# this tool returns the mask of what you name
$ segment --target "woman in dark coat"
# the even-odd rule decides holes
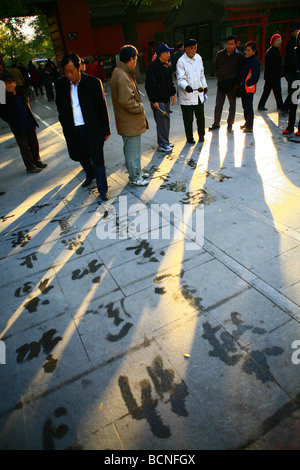
[[[274,34],[271,38],[270,42],[271,46],[267,51],[265,55],[265,66],[264,77],[265,81],[263,93],[260,99],[258,106],[258,110],[268,110],[265,108],[265,104],[269,96],[271,91],[273,90],[274,95],[278,109],[285,113],[287,112],[283,108],[283,103],[281,87],[281,79],[284,75],[281,55],[280,52],[280,48],[282,41],[280,34]]]
[[[66,75],[58,79],[56,89],[56,102],[60,121],[66,141],[70,157],[72,160],[80,162],[86,173],[86,179],[82,186],[88,186],[94,178],[96,178],[98,190],[104,201],[108,198],[107,191],[108,191],[104,161],[103,146],[110,134],[110,125],[107,107],[102,85],[100,80],[95,77],[85,74],[81,72],[81,60],[75,53],[67,53],[62,60],[61,65]]]
[[[298,102],[298,98],[300,93],[300,89],[298,88],[298,84],[296,85],[297,80],[299,84],[300,76],[300,30],[296,37],[296,47],[289,50],[285,63],[286,73],[286,77],[290,86],[290,91],[289,95],[290,99],[290,104],[289,119],[287,128],[283,132],[283,134],[290,134],[294,132]],[[300,137],[300,120],[299,118],[298,126],[298,130],[295,134]]]
[[[256,85],[260,76],[260,62],[257,57],[256,43],[252,42],[248,42],[245,46],[245,56],[242,62],[238,78],[238,82],[237,96],[240,96],[242,100],[242,104],[244,111],[245,124],[241,127],[244,133],[253,133],[253,123],[254,119],[253,102],[254,94],[256,90]]]
[[[23,87],[16,87],[16,82],[12,76],[7,73],[1,78],[5,83],[6,92],[5,99],[5,104],[0,104],[0,117],[8,123],[20,149],[21,155],[28,173],[38,173],[48,165],[42,162],[39,153],[39,144],[36,132],[38,124],[31,110],[27,93]]]

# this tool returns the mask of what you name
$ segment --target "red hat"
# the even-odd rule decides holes
[[[281,35],[279,34],[274,34],[271,38],[270,40],[270,44],[273,45],[274,41],[278,38],[282,39],[281,38]]]

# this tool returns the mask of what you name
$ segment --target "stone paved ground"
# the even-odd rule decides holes
[[[1,296],[0,337],[4,343],[6,364],[0,364],[0,444],[2,449],[131,449],[162,450],[300,448],[299,417],[300,391],[300,305],[299,272],[300,244],[300,146],[295,142],[284,140],[281,133],[286,126],[286,118],[276,112],[273,96],[267,102],[268,112],[256,113],[254,135],[245,135],[240,131],[243,115],[239,100],[233,134],[226,133],[227,103],[221,129],[214,133],[207,132],[204,145],[186,146],[180,108],[176,103],[171,116],[171,139],[175,144],[173,154],[164,155],[157,151],[155,126],[148,101],[145,106],[150,128],[142,139],[143,165],[153,177],[148,187],[138,188],[128,186],[122,151],[122,140],[116,133],[110,93],[107,97],[113,134],[104,146],[111,198],[108,203],[99,202],[95,185],[82,189],[83,170],[69,159],[54,105],[41,96],[30,103],[40,125],[38,133],[42,158],[49,166],[39,174],[27,175],[14,139],[3,120],[0,131],[0,190],[7,192],[1,199]],[[207,127],[212,124],[216,85],[215,78],[208,78],[209,97],[205,107]],[[261,78],[255,100],[256,107],[264,84]],[[173,204],[174,213],[169,224],[168,207]],[[105,238],[109,227],[116,239]]]

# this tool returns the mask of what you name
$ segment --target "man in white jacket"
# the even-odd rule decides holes
[[[206,100],[207,88],[207,84],[204,72],[204,68],[202,58],[197,52],[197,41],[194,39],[190,39],[185,42],[185,52],[177,62],[176,75],[178,86],[179,102],[181,106],[187,142],[194,145],[196,143],[193,137],[193,117],[195,113],[197,128],[200,142],[204,142],[205,128],[204,103]]]

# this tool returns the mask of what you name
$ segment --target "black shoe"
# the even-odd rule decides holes
[[[199,142],[204,142],[205,139],[204,136],[199,136]]]
[[[38,168],[42,168],[40,169],[45,168],[47,167],[47,164],[45,163],[39,162],[41,163],[36,163],[36,167]]]
[[[109,200],[109,196],[107,192],[106,194],[100,194],[101,197],[103,201],[105,201]]]
[[[243,130],[244,133],[253,133],[253,129],[250,128],[246,128],[246,126]]]
[[[5,194],[5,192],[0,192],[0,196]]]
[[[194,139],[189,140],[191,139],[187,139],[187,143],[194,145],[196,142]]]
[[[86,180],[82,183],[82,187],[85,187],[90,185],[94,178],[94,177],[90,178],[86,178]]]
[[[41,169],[36,167],[35,168],[29,169],[27,169],[27,172],[30,173],[37,173],[41,172]]]
[[[263,106],[258,106],[258,110],[265,111],[267,111],[267,108]]]
[[[282,108],[279,109],[279,110],[281,114],[288,115],[289,113],[289,111]]]
[[[221,126],[213,124],[207,129],[210,131],[217,129],[221,128],[219,127]]]
[[[228,124],[227,126],[227,130],[228,132],[232,132],[232,124]]]

